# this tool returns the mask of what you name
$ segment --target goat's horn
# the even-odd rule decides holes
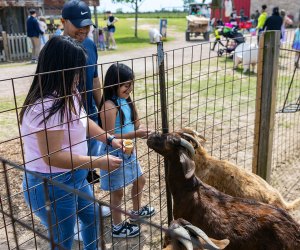
[[[180,140],[180,145],[187,149],[191,154],[193,158],[195,154],[195,151],[192,145],[186,140],[182,138]]]
[[[179,242],[180,242],[185,246],[187,250],[193,250],[193,245],[191,241],[191,238],[187,230],[181,226],[178,227],[174,229],[173,230],[173,231],[176,235]]]
[[[200,237],[208,244],[206,249],[213,250],[220,249],[219,247],[214,244],[206,234],[206,233],[197,227],[190,224],[191,225],[186,225],[185,228],[190,232]]]
[[[199,139],[200,138],[206,142],[206,138],[203,136],[199,134],[198,135]]]
[[[192,141],[196,143],[198,149],[199,146],[200,148],[200,143],[197,141],[199,140],[197,140],[191,135],[187,133],[183,133],[183,135],[187,137]]]

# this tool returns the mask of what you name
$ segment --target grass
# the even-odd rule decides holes
[[[110,51],[98,52],[104,55],[109,54],[116,53],[143,48],[155,46],[149,42],[149,35],[148,33],[150,28],[155,28],[159,29],[159,18],[138,18],[138,38],[134,37],[134,31],[135,23],[134,18],[120,18],[116,25],[115,39],[118,47],[118,49],[114,51]],[[168,25],[167,30],[171,30],[182,31],[184,32],[185,28],[184,29],[185,23],[185,19],[181,18],[173,18],[168,21]],[[106,21],[102,19],[98,18],[98,23],[99,27],[106,27]],[[174,37],[168,36],[165,42],[174,40]]]

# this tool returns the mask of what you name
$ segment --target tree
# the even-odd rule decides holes
[[[138,35],[137,29],[138,21],[138,12],[139,8],[141,5],[145,0],[113,0],[114,3],[118,2],[119,3],[125,3],[129,5],[129,7],[131,7],[135,12],[135,28],[134,35],[137,39]]]

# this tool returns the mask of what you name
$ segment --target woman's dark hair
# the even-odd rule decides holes
[[[118,64],[112,64],[108,69],[105,76],[104,82],[104,86],[103,95],[101,99],[100,106],[100,110],[104,103],[105,101],[110,100],[115,104],[118,109],[120,113],[120,120],[122,125],[124,125],[124,114],[122,110],[120,108],[118,102],[117,104],[118,93],[118,89],[122,84],[123,83],[130,81],[134,81],[135,76],[131,68],[126,65],[121,63],[116,63]],[[132,121],[136,121],[138,117],[136,109],[130,97],[129,98],[128,96],[127,101],[131,109],[131,119]]]
[[[52,106],[43,112],[47,112],[47,116],[45,116],[41,123],[45,122],[58,111],[62,122],[64,115],[67,110],[71,116],[71,110],[75,110],[74,105],[74,101],[72,96],[76,91],[76,86],[75,79],[78,78],[80,83],[84,81],[84,74],[85,70],[83,66],[86,66],[86,54],[81,44],[74,39],[68,36],[57,36],[50,39],[43,48],[40,53],[35,76],[34,77],[31,86],[20,113],[20,122],[22,123],[25,112],[28,112],[33,104],[45,98],[52,98],[54,101]],[[81,110],[83,100],[78,99]]]

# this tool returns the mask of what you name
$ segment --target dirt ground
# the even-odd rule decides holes
[[[162,162],[162,158],[158,159],[156,154],[152,153],[148,156],[148,150],[144,142],[139,142],[139,151],[141,156],[141,163],[144,167],[145,174],[147,181],[144,199],[145,203],[151,201],[151,205],[155,207],[157,214],[150,220],[158,225],[166,226],[167,221],[166,216],[165,185],[163,180],[164,172],[163,168],[157,162]],[[276,163],[274,168],[272,169],[271,184],[280,191],[286,200],[290,201],[300,197],[300,187],[299,154],[294,154],[287,158],[283,157],[274,159]],[[111,216],[105,219],[104,227],[106,245],[106,249],[160,249],[162,237],[161,231],[146,225],[142,225],[142,235],[136,239],[126,240],[116,240],[112,241],[110,235],[110,230]],[[33,74],[36,66],[29,63],[25,65],[14,64],[0,68],[0,91],[3,96],[11,96],[14,91],[18,96],[27,93],[31,77],[13,80],[16,85],[15,90],[12,89],[10,79],[22,76]],[[7,172],[13,205],[13,214],[27,225],[32,227],[32,219],[28,209],[24,203],[20,184],[22,177],[21,172],[10,168]],[[18,242],[22,243],[20,249],[38,249],[45,250],[49,248],[46,242],[38,237],[36,242],[34,236],[24,227],[17,227]],[[118,54],[99,56],[99,63],[105,63],[120,60],[126,60],[132,58],[136,58],[142,55],[151,55],[156,53],[156,45],[152,47],[137,51],[130,51]],[[5,143],[0,143],[0,156],[17,163],[22,163],[22,154],[20,145],[20,141],[18,139]],[[13,234],[13,228],[9,225],[10,221],[6,217],[0,220],[0,250],[12,249],[15,245]],[[189,42],[188,44],[184,39],[184,34],[169,30],[170,35],[175,36],[176,40],[165,44],[165,50],[169,50],[177,48],[189,46],[202,41]],[[0,192],[2,198],[7,196],[4,179],[4,173],[1,169],[0,176],[1,180],[0,184],[1,186]],[[99,199],[109,202],[109,198],[107,193],[100,191],[98,187],[95,187],[95,195]],[[34,225],[39,232],[45,233],[44,228],[39,224],[38,220],[34,218]],[[8,211],[9,205],[6,199],[1,202],[1,210]],[[210,56],[209,45],[204,45],[203,58]],[[291,211],[291,215],[300,223],[300,211]],[[291,136],[294,132],[297,139],[298,130],[286,128],[285,132]],[[135,71],[139,72],[143,72],[144,65],[142,63],[135,65]],[[174,57],[174,63],[178,64],[182,63],[182,57]],[[73,249],[82,249],[82,245],[76,241]],[[299,142],[292,152],[296,152],[300,149]],[[189,49],[185,54],[185,58],[190,58]],[[251,154],[240,157],[251,158]],[[130,196],[127,189],[126,199]],[[246,168],[251,171],[251,164]],[[1,81],[1,79],[9,79],[6,81]],[[224,134],[226,134],[226,128],[224,128]],[[246,145],[240,145],[240,147],[246,147]],[[273,149],[279,151],[279,147]],[[239,160],[235,159],[234,160],[239,163]],[[279,144],[282,142],[278,139]],[[299,122],[299,118],[295,121]]]

